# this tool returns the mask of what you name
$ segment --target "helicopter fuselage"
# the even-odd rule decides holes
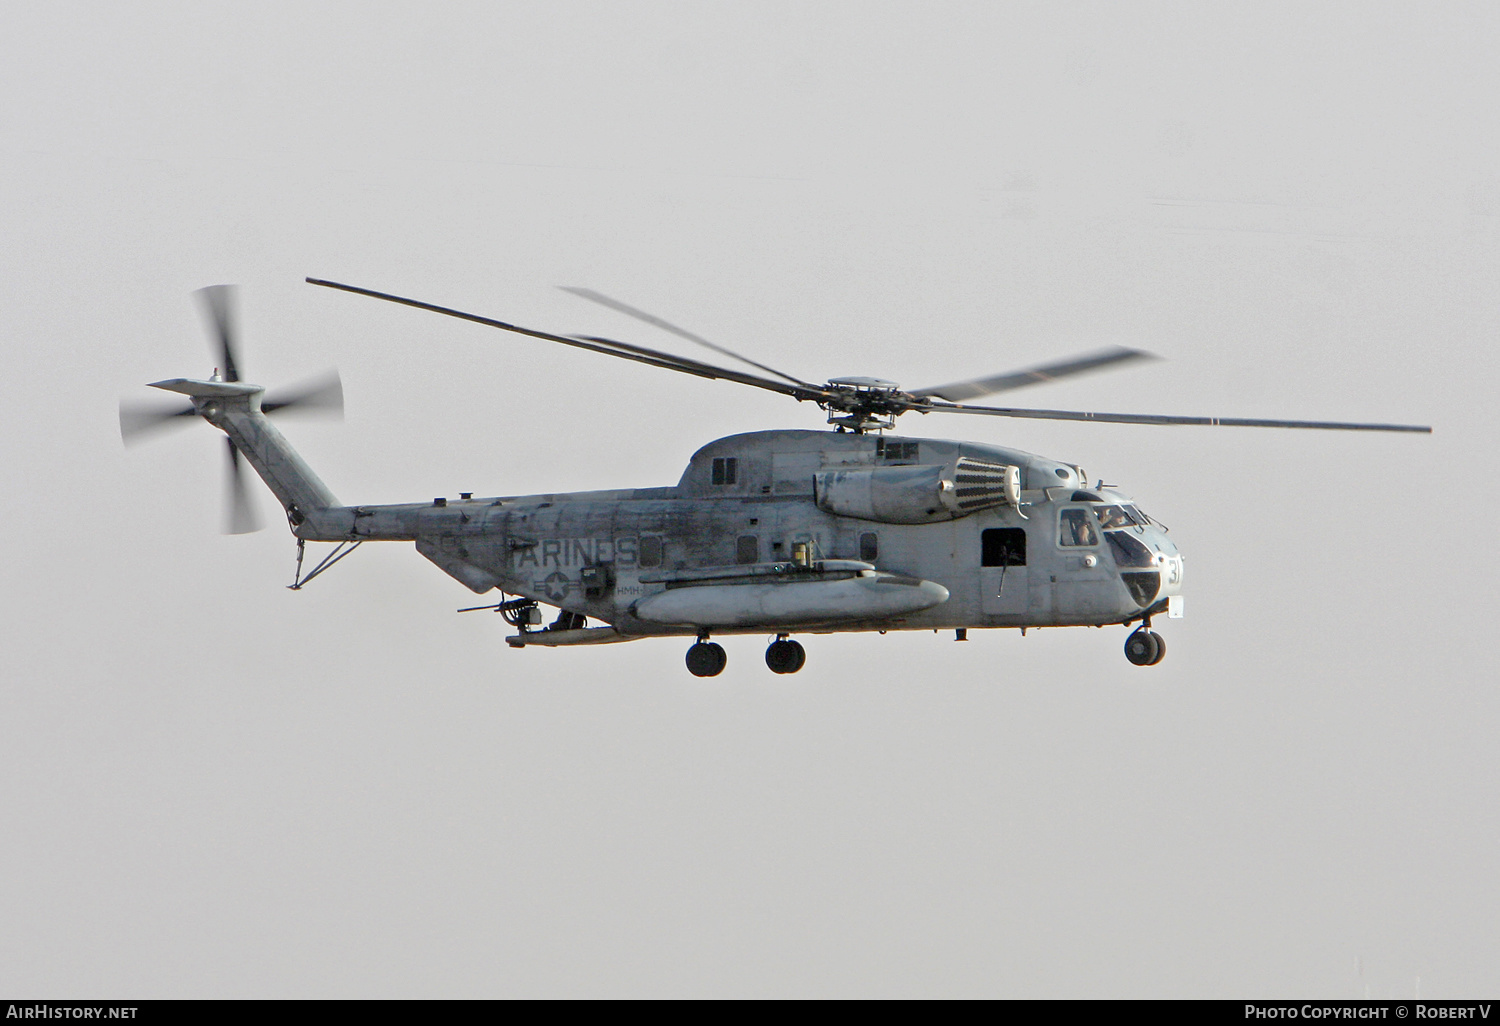
[[[1090,488],[1081,468],[1017,450],[969,442],[785,429],[717,439],[695,453],[676,487],[438,500],[417,505],[335,507],[294,528],[310,540],[412,540],[426,558],[479,594],[496,589],[610,625],[620,637],[1121,624],[1162,611],[1182,589],[1182,557],[1163,529],[1113,489]],[[1015,468],[1012,492],[992,487],[978,500],[964,500],[973,467]],[[992,503],[964,510],[962,501]]]

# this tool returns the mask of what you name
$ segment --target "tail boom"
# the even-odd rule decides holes
[[[199,415],[223,430],[281,503],[296,536],[314,540],[348,535],[348,512],[341,510],[337,499],[260,410],[264,387],[239,382],[209,381],[180,378],[153,383],[156,387],[190,396]]]

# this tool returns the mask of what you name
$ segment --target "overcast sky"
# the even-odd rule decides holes
[[[1500,990],[1494,522],[1500,254],[1499,14],[1493,4],[302,3],[10,4],[0,38],[0,299],[5,559],[0,700],[0,994],[61,997],[786,996],[1412,996],[1489,996]],[[1160,626],[1171,650],[1158,668],[1127,664],[1123,629],[808,637],[806,670],[774,678],[756,638],[728,638],[729,670],[708,682],[686,674],[681,639],[572,651],[509,651],[503,623],[407,545],[367,546],[302,592],[289,592],[295,546],[284,529],[221,537],[223,443],[203,424],[124,450],[115,409],[147,382],[213,368],[193,288],[240,283],[245,378],[274,387],[337,365],[348,396],[344,422],[285,421],[284,431],[345,503],[672,484],[700,444],[738,430],[820,426],[819,411],[758,391],[667,374],[303,284],[308,274],[401,293],[559,332],[595,332],[680,351],[685,344],[554,289],[597,288],[808,379],[865,373],[919,386],[1002,371],[1117,342],[1167,359],[1013,394],[1014,405],[1164,413],[1432,423],[1431,437],[906,418],[904,433],[1013,445],[1080,464],[1136,497],[1187,554],[1186,617]]]

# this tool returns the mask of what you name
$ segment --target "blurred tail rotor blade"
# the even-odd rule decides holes
[[[155,404],[141,404],[121,402],[119,410],[121,437],[126,444],[131,444],[159,429],[175,424],[179,425],[188,423],[187,418],[197,415],[192,405],[184,408],[165,407]]]
[[[200,289],[196,292],[210,320],[219,345],[220,372],[224,381],[235,382],[240,380],[237,367],[237,334],[234,322],[233,303],[235,288],[230,285],[216,285]]]
[[[244,477],[241,457],[233,441],[225,438],[228,449],[229,471],[227,494],[227,517],[225,533],[230,534],[252,533],[261,529],[261,523],[249,496]]]
[[[324,376],[276,393],[262,402],[262,410],[267,413],[290,410],[297,412],[331,414],[341,417],[343,412],[343,390],[338,373],[334,371]]]

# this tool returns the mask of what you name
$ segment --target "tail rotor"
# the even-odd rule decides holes
[[[239,382],[239,378],[235,356],[237,331],[233,309],[236,289],[231,285],[216,285],[199,289],[195,293],[209,320],[218,345],[221,366],[217,369],[224,381]]]
[[[214,285],[196,291],[209,323],[212,350],[218,361],[212,381],[239,382],[238,327],[234,311],[235,286]],[[266,395],[260,405],[263,413],[303,412],[343,417],[343,387],[336,371],[331,372],[275,394]],[[200,413],[197,405],[170,406],[121,400],[119,412],[122,440],[129,446],[169,426],[186,424]],[[227,459],[225,534],[240,534],[258,531],[263,526],[252,502],[244,474],[244,461],[234,441],[226,437]]]
[[[244,534],[259,531],[263,526],[260,517],[250,499],[243,472],[243,462],[238,448],[231,439],[225,438],[228,456],[228,470],[226,496],[226,518],[224,534]]]

